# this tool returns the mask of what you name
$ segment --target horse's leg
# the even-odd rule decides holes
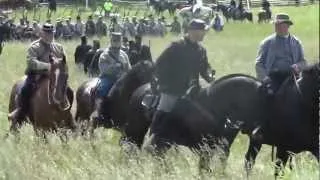
[[[227,165],[227,160],[229,156],[230,152],[230,148],[234,141],[234,140],[238,134],[239,130],[234,128],[227,128],[223,133],[223,138],[221,140],[220,146],[223,152],[222,156],[220,156],[220,160],[221,160],[223,166],[223,170],[225,170]],[[223,122],[221,121],[220,121],[218,122]]]
[[[245,168],[247,175],[248,178],[250,174],[255,163],[255,160],[261,148],[262,144],[256,141],[251,138],[250,137],[249,147],[245,156]]]
[[[275,174],[275,179],[280,175],[280,171],[283,175],[283,169],[285,166],[289,158],[289,153],[285,150],[280,147],[277,147],[276,158],[277,158],[276,163],[275,172],[274,176]]]
[[[206,148],[201,147],[203,148],[200,148],[199,157],[200,155],[199,162],[199,170],[200,176],[202,176],[206,174],[207,173],[212,173],[213,171],[210,167],[210,162],[212,158],[212,154],[213,154],[210,149],[211,148],[204,147]]]

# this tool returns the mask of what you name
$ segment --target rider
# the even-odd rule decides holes
[[[270,4],[268,0],[263,0],[262,3],[262,9],[266,11],[268,19],[271,19],[271,15]]]
[[[236,4],[235,0],[231,0],[230,3],[230,7],[231,9],[235,9],[236,8]]]
[[[107,108],[105,103],[105,99],[109,91],[117,79],[124,73],[128,71],[131,67],[127,54],[121,49],[122,43],[122,36],[120,32],[111,32],[110,47],[106,48],[102,53],[99,58],[99,66],[100,74],[99,78],[101,80],[97,90],[96,102],[96,106],[97,116],[95,118],[98,124],[103,123],[105,118],[105,113],[103,110]]]
[[[301,41],[291,34],[289,32],[289,27],[294,24],[290,19],[288,15],[283,13],[276,14],[275,23],[275,33],[269,36],[261,42],[260,46],[256,60],[256,70],[257,78],[267,83],[271,81],[270,80],[269,73],[273,71],[287,71],[291,69],[298,74],[305,65],[306,65],[306,61],[304,57],[304,52],[301,43]],[[274,93],[278,89],[282,82],[278,82],[278,84],[271,83],[271,89]]]
[[[275,21],[275,33],[269,36],[262,41],[259,48],[258,54],[256,58],[256,66],[255,64],[257,78],[262,81],[267,91],[267,96],[268,109],[272,110],[275,95],[283,85],[284,81],[287,78],[281,74],[281,77],[270,79],[271,73],[275,71],[286,72],[292,72],[298,74],[306,64],[306,61],[304,57],[304,52],[300,41],[296,37],[289,33],[289,27],[294,24],[290,19],[289,15],[284,13],[280,13],[276,15]],[[261,128],[257,128],[253,133],[253,138],[259,140],[263,140],[263,129],[270,126],[268,120],[265,124],[261,124]]]
[[[199,42],[202,41],[208,28],[204,20],[198,19],[192,19],[189,24],[187,34],[182,39],[172,43],[169,47],[164,50],[156,62],[156,67],[155,74],[158,79],[159,91],[161,95],[157,110],[154,115],[152,123],[150,128],[150,132],[155,134],[155,138],[160,138],[161,124],[166,122],[172,117],[170,112],[174,108],[176,100],[180,97],[184,95],[189,88],[195,85],[198,89],[200,88],[199,81],[199,74],[208,82],[214,81],[214,72],[211,68],[208,62],[206,50]]]
[[[64,50],[62,45],[57,43],[53,40],[54,38],[54,26],[46,22],[42,27],[40,33],[40,39],[37,40],[31,43],[31,45],[27,51],[27,66],[25,74],[28,75],[21,89],[21,93],[19,99],[18,107],[12,112],[8,116],[9,119],[14,120],[21,122],[25,117],[28,113],[29,109],[30,98],[35,91],[37,86],[35,85],[40,82],[38,81],[47,74],[50,69],[51,65],[50,66],[49,60],[50,56],[58,58],[62,58],[65,54]],[[68,88],[69,93],[73,92]]]

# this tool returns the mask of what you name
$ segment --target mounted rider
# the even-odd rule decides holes
[[[268,0],[263,0],[262,3],[262,8],[267,14],[267,18],[270,19],[271,19],[271,13],[270,4]]]
[[[276,92],[282,83],[282,81],[276,83],[271,81],[270,76],[269,76],[271,72],[278,71],[285,72],[292,71],[298,74],[301,70],[306,64],[306,61],[304,57],[304,53],[301,42],[298,38],[293,35],[289,33],[289,28],[293,23],[288,15],[284,13],[280,13],[276,15],[275,22],[275,33],[271,35],[266,38],[261,42],[256,60],[256,73],[258,79],[267,83],[272,83],[270,84],[271,88],[270,91]]]
[[[104,109],[106,109],[107,104],[105,103],[105,99],[107,96],[109,91],[113,85],[120,76],[131,69],[131,65],[128,58],[127,53],[121,50],[122,42],[122,36],[120,32],[112,32],[110,38],[111,36],[110,43],[110,47],[109,47],[103,51],[99,58],[99,63],[100,77],[99,75],[100,83],[98,86],[96,97],[96,107],[97,115],[94,119],[99,123],[103,123],[105,118],[105,113]]]
[[[54,26],[46,22],[42,27],[40,33],[40,39],[37,40],[31,43],[31,45],[27,51],[27,67],[25,72],[26,76],[27,76],[22,88],[21,87],[21,92],[18,99],[18,107],[12,112],[8,116],[9,119],[14,120],[20,122],[24,120],[26,116],[29,112],[29,105],[31,98],[33,94],[37,89],[37,85],[43,77],[47,77],[46,76],[51,67],[50,62],[50,56],[57,58],[63,58],[65,55],[65,53],[62,45],[55,42],[54,39]],[[69,87],[68,89],[67,89],[69,96],[72,91]]]
[[[173,115],[172,111],[175,106],[177,100],[184,95],[190,87],[197,87],[196,89],[200,90],[199,78],[199,74],[208,82],[212,82],[214,79],[214,72],[209,65],[206,50],[199,42],[203,40],[208,27],[204,21],[200,19],[194,19],[189,23],[188,32],[181,40],[171,43],[169,47],[164,50],[156,62],[155,76],[158,78],[158,82],[160,95],[160,100],[153,118],[149,131],[155,135],[155,139],[160,140],[162,131],[166,131],[160,126],[171,119]]]
[[[267,103],[267,109],[272,112],[267,114],[272,115],[271,119],[275,118],[274,115],[278,114],[277,109],[274,103],[277,97],[279,97],[289,92],[291,92],[284,88],[290,88],[292,84],[287,82],[293,82],[287,80],[290,75],[297,76],[306,65],[307,63],[304,57],[304,53],[301,42],[298,38],[293,35],[289,33],[289,27],[293,25],[293,23],[290,19],[289,15],[284,13],[280,13],[276,15],[274,22],[275,28],[275,33],[269,36],[263,40],[260,44],[259,50],[256,59],[256,66],[255,64],[257,78],[263,82],[263,86],[266,91]],[[269,128],[274,124],[266,120],[266,122],[262,123],[260,128],[255,129],[252,137],[257,140],[261,140],[264,139],[263,132],[266,128]],[[290,96],[291,103],[298,103],[300,98],[295,98],[298,96]],[[292,119],[291,125],[287,125],[288,127],[298,122]]]

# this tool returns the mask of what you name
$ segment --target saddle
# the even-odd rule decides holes
[[[145,109],[146,110],[148,111],[156,109],[157,106],[159,102],[160,96],[159,94],[150,93],[146,93],[143,98],[141,102],[141,104]]]

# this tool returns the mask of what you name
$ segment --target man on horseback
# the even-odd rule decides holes
[[[256,73],[259,80],[263,82],[263,86],[266,94],[267,99],[266,103],[267,110],[269,111],[270,119],[278,118],[277,114],[282,113],[277,107],[275,103],[278,101],[276,97],[283,96],[287,96],[290,91],[284,92],[283,89],[291,86],[288,83],[293,81],[287,81],[288,77],[291,75],[295,76],[300,73],[303,68],[306,64],[303,49],[300,41],[296,37],[289,33],[289,27],[294,24],[290,19],[288,15],[283,13],[276,14],[275,23],[275,33],[271,35],[265,39],[261,42],[256,61]],[[257,140],[261,140],[264,139],[263,132],[265,129],[274,125],[273,123],[265,122],[260,126],[262,127],[256,129],[253,133],[253,137]],[[299,99],[294,96],[290,97],[291,104],[299,104]],[[292,119],[290,123],[292,125],[298,122]],[[294,113],[298,111],[293,110]]]
[[[289,32],[289,28],[293,23],[287,14],[281,13],[276,15],[275,22],[275,33],[269,36],[261,42],[260,46],[256,60],[256,73],[258,79],[266,82],[270,82],[270,72],[277,71],[294,71],[297,75],[306,64],[306,61],[304,57],[304,52],[301,43],[301,41],[291,34]],[[272,83],[271,91],[275,91],[278,89],[282,82],[276,84]]]
[[[156,76],[158,79],[159,91],[161,95],[157,110],[154,115],[150,130],[151,133],[155,134],[155,138],[161,139],[161,129],[161,125],[172,117],[172,110],[175,106],[177,99],[184,95],[189,88],[196,86],[198,90],[200,88],[199,81],[199,74],[208,82],[214,81],[214,72],[209,65],[205,48],[198,43],[203,40],[203,39],[208,28],[204,20],[194,19],[189,22],[187,35],[180,40],[171,44],[159,57],[156,63]]]
[[[270,4],[268,0],[263,0],[262,3],[262,8],[267,14],[267,18],[270,19],[271,19],[271,13]]]
[[[53,41],[54,37],[54,26],[46,22],[42,27],[40,34],[40,38],[32,43],[27,52],[27,66],[25,74],[27,76],[22,88],[18,102],[17,108],[12,112],[8,116],[9,119],[14,120],[21,122],[29,112],[29,106],[30,100],[34,92],[36,91],[37,85],[42,78],[47,74],[51,66],[49,62],[51,57],[52,56],[58,58],[62,58],[65,54],[63,47],[59,44]],[[67,90],[70,91],[70,89]]]
[[[100,83],[98,86],[96,98],[96,108],[97,114],[94,118],[98,124],[103,123],[105,118],[105,113],[104,109],[108,108],[105,102],[105,98],[107,97],[109,91],[118,78],[124,73],[131,69],[131,65],[129,59],[127,55],[121,48],[122,44],[121,39],[122,41],[122,36],[120,32],[112,32],[110,42],[110,46],[100,55],[99,59],[99,63],[100,77],[99,75]]]

